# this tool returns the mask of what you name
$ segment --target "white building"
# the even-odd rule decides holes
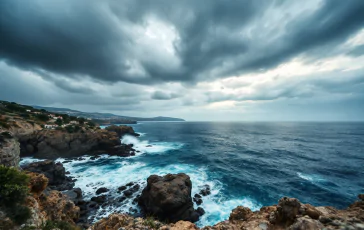
[[[47,129],[53,129],[57,127],[58,125],[51,124],[47,124],[43,126]]]
[[[79,122],[77,121],[70,121],[70,124],[79,124]]]

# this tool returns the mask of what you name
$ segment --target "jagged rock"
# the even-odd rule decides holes
[[[102,196],[96,196],[91,198],[91,201],[93,201],[100,204],[105,202],[106,200],[106,196],[104,195],[100,195]]]
[[[123,191],[128,187],[124,186],[120,186],[118,189],[118,191]]]
[[[160,229],[158,228],[163,224],[156,220],[147,220],[140,218],[134,218],[128,215],[124,214],[112,214],[105,218],[101,219],[92,226],[91,226],[90,230],[106,230],[104,229],[113,230],[123,230],[150,229]]]
[[[358,197],[361,201],[364,201],[364,194],[359,194]]]
[[[249,218],[253,213],[249,208],[241,206],[239,206],[232,210],[232,211],[229,218],[230,221],[237,220],[241,220],[245,221],[249,219]]]
[[[201,205],[203,202],[204,201],[200,198],[202,198],[201,195],[197,194],[195,194],[193,198],[193,200],[197,205]]]
[[[205,210],[203,208],[199,207],[196,209],[196,212],[201,216],[205,214]]]
[[[196,225],[190,222],[186,221],[178,221],[177,223],[173,224],[170,225],[172,226],[163,226],[163,227],[159,229],[162,230],[168,230],[166,229],[171,230],[196,230],[198,229]]]
[[[104,187],[102,187],[96,190],[96,195],[98,195],[109,191],[110,190]]]
[[[210,195],[211,194],[211,190],[209,185],[204,185],[204,187],[205,188],[201,189],[200,194],[204,196]]]
[[[112,155],[125,156],[129,156],[133,150],[129,145],[121,144],[120,138],[118,136],[115,132],[111,132],[101,129],[99,130],[87,130],[83,132],[71,133],[61,130],[40,130],[18,137],[21,149],[21,156],[31,156],[46,159],[55,159],[61,157],[66,158],[79,157],[85,154],[94,154],[109,153]]]
[[[12,138],[7,138],[1,139],[0,137],[0,165],[2,165],[10,167],[10,166],[14,167],[18,167],[20,159],[20,145],[18,141],[16,139]]]
[[[312,219],[307,216],[303,216],[305,217],[300,217],[296,219],[294,223],[289,228],[289,230],[319,230],[324,228],[324,226],[317,220]]]
[[[80,208],[75,205],[72,201],[68,199],[68,197],[63,195],[61,192],[53,190],[48,193],[46,193],[42,194],[39,198],[39,205],[41,209],[45,214],[46,212],[46,217],[48,220],[57,221],[64,221],[70,223],[75,223],[78,219],[80,215]]]
[[[313,206],[309,204],[305,204],[304,206],[304,210],[303,214],[307,215],[313,219],[318,220],[321,214],[322,216],[322,213]]]
[[[279,200],[279,201],[276,212],[275,211],[274,216],[270,221],[275,224],[279,224],[283,226],[288,226],[292,224],[295,220],[301,209],[301,204],[298,199],[292,198],[284,197]]]
[[[120,138],[126,134],[134,136],[140,136],[139,134],[135,133],[135,132],[131,126],[119,125],[120,126],[114,125],[112,125],[105,128],[105,129],[111,132],[116,132],[119,137]]]
[[[144,210],[148,214],[154,215],[163,220],[167,219],[172,222],[176,222],[180,220],[188,220],[194,222],[199,219],[199,215],[193,208],[193,204],[191,195],[192,183],[188,175],[182,173],[178,174],[168,174],[162,177],[155,175],[150,176],[147,180],[147,186],[143,189],[142,194],[139,199],[139,204]]]
[[[34,195],[38,197],[46,188],[48,184],[49,181],[47,177],[43,174],[42,174],[30,172],[26,174],[29,176],[29,184],[30,192],[34,194]]]
[[[50,160],[46,160],[44,161],[36,162],[23,166],[23,169],[27,171],[44,174],[49,180],[48,184],[50,188],[55,189],[60,191],[72,189],[74,185],[74,183],[70,177],[66,176],[65,168],[63,167],[62,163],[59,162],[55,163],[54,161]]]

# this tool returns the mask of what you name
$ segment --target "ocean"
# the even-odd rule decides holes
[[[240,205],[256,210],[264,206],[276,204],[280,198],[286,196],[298,198],[301,202],[315,205],[345,208],[356,199],[357,194],[364,193],[364,123],[269,122],[142,122],[133,126],[135,131],[141,134],[139,138],[128,136],[122,138],[122,143],[132,143],[138,152],[136,156],[127,158],[103,156],[93,161],[88,157],[80,161],[74,161],[63,164],[77,180],[75,186],[81,188],[88,199],[95,195],[95,190],[100,187],[108,187],[110,196],[122,196],[116,193],[118,187],[132,181],[145,186],[147,177],[153,174],[163,175],[169,173],[187,173],[191,178],[193,187],[192,196],[206,184],[211,186],[211,195],[204,197],[201,207],[207,212],[197,224],[201,226],[212,225],[228,218],[232,209]],[[125,212],[138,213],[138,207],[129,199],[118,204],[100,208],[96,220],[113,212]],[[31,159],[24,159],[23,163]]]

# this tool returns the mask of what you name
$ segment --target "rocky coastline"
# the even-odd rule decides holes
[[[183,230],[194,229],[215,230],[255,229],[259,230],[298,229],[364,229],[364,193],[358,196],[359,200],[355,202],[346,209],[340,210],[330,207],[315,207],[309,204],[304,204],[294,198],[284,197],[278,201],[278,205],[263,207],[258,211],[253,212],[248,208],[240,206],[233,209],[228,220],[220,222],[213,226],[206,226],[200,229],[194,224],[205,212],[199,205],[203,203],[204,197],[210,195],[210,188],[207,184],[198,194],[191,194],[193,184],[187,174],[150,175],[145,184],[139,184],[132,182],[119,186],[116,192],[120,196],[110,196],[111,190],[106,187],[95,187],[95,195],[89,199],[83,198],[83,191],[75,186],[76,179],[66,171],[62,163],[53,161],[58,158],[74,160],[80,159],[86,154],[95,158],[105,153],[122,157],[132,156],[136,153],[132,145],[121,144],[120,138],[124,135],[138,136],[130,126],[111,126],[105,129],[82,130],[84,132],[70,133],[60,130],[44,130],[39,125],[29,123],[18,119],[11,128],[0,128],[0,167],[15,168],[21,173],[25,173],[29,179],[28,186],[29,191],[24,205],[30,210],[30,216],[25,223],[19,224],[10,219],[6,214],[6,210],[0,206],[0,229],[86,229],[95,230],[140,229]],[[98,221],[94,218],[100,210],[109,205],[119,205],[126,199],[132,199],[133,204],[138,204],[143,213],[136,215],[135,210],[130,210],[130,214],[122,213],[114,213]],[[47,160],[32,163],[19,167],[19,161],[22,156],[30,156]],[[67,228],[62,227],[44,228],[44,224],[49,222],[67,224]],[[0,190],[7,189],[0,184]]]
[[[74,178],[67,173],[61,162],[46,160],[25,165],[21,168],[31,177],[30,188],[31,194],[27,199],[27,204],[32,211],[31,220],[27,221],[27,226],[37,226],[44,220],[64,221],[80,229],[102,230],[107,229],[149,229],[178,230],[191,229],[214,230],[256,229],[260,230],[275,229],[364,229],[364,194],[358,196],[359,200],[355,202],[346,209],[340,210],[330,207],[315,207],[309,204],[304,204],[294,198],[285,197],[279,200],[277,205],[263,207],[258,211],[253,212],[248,208],[240,206],[233,209],[228,220],[220,222],[215,225],[199,228],[194,224],[204,212],[202,208],[194,209],[193,202],[198,203],[195,197],[209,196],[209,187],[204,188],[197,194],[191,194],[192,184],[188,175],[184,174],[168,174],[164,176],[153,175],[149,176],[144,188],[132,182],[118,187],[123,199],[132,199],[131,194],[141,192],[135,199],[143,211],[143,216],[138,216],[122,213],[114,213],[96,222],[90,216],[94,215],[101,208],[111,202],[117,203],[123,200],[111,200],[107,194],[110,190],[105,187],[97,188],[95,196],[88,200],[83,199],[82,189],[74,187]],[[16,226],[6,217],[0,224],[6,224],[14,229],[21,229],[21,226]]]

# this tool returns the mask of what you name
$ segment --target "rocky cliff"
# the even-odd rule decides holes
[[[7,136],[0,134],[0,164],[7,166],[19,167],[18,166],[20,158],[20,145],[18,141],[14,138],[10,136]]]
[[[33,156],[38,158],[53,159],[60,157],[76,157],[87,154],[112,153],[117,154],[118,148],[114,148],[121,145],[121,141],[116,133],[103,130],[92,130],[75,133],[70,133],[60,130],[40,130],[32,133],[32,134],[22,136],[18,139],[21,145],[21,155],[26,156]]]
[[[38,158],[51,159],[55,159],[61,157],[65,158],[76,157],[83,155],[105,154],[116,155],[125,157],[135,154],[134,150],[131,145],[122,144],[119,137],[126,134],[137,135],[131,127],[123,126],[117,126],[111,131],[99,129],[89,130],[84,130],[74,133],[70,133],[65,130],[58,130],[42,129],[39,125],[30,123],[23,120],[16,119],[8,122],[12,123],[9,128],[0,128],[0,133],[9,133],[11,138],[0,136],[0,164],[8,166],[17,166],[21,156],[30,156]]]

